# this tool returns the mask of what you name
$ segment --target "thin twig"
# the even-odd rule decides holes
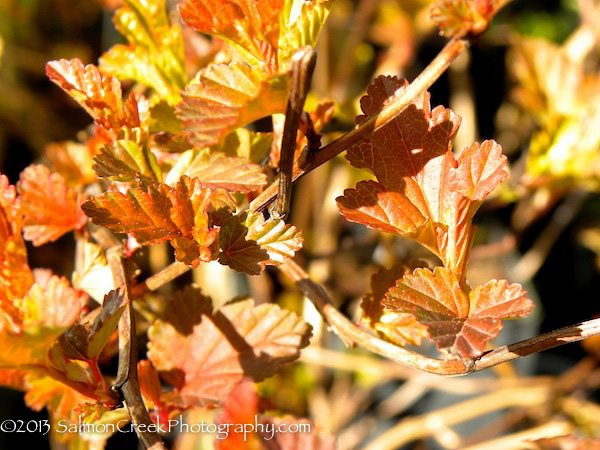
[[[130,290],[125,268],[120,253],[119,247],[113,246],[107,250],[107,257],[112,274],[115,286],[123,289],[127,306],[119,321],[118,327],[119,343],[119,363],[117,375],[113,389],[118,389],[123,396],[137,434],[144,447],[152,450],[166,449],[159,435],[154,431],[155,427],[144,404],[140,390],[137,372],[137,344],[134,313],[132,307]]]
[[[137,284],[131,288],[131,294],[133,299],[140,297],[146,293],[157,289],[163,285],[171,281],[191,269],[189,266],[181,262],[173,262],[162,270],[144,280],[144,281]]]
[[[361,329],[335,308],[323,287],[309,278],[305,271],[294,262],[289,260],[279,267],[317,307],[325,317],[335,333],[349,346],[357,344],[375,353],[402,364],[427,372],[442,375],[461,375],[486,369],[493,366],[538,352],[569,343],[576,342],[593,336],[600,335],[600,319],[594,319],[547,333],[542,335],[484,353],[478,359],[441,360],[424,356],[382,340]]]
[[[316,63],[316,51],[310,47],[306,47],[297,51],[292,58],[292,64],[289,97],[288,98],[284,128],[282,139],[280,158],[280,165],[277,200],[275,211],[278,217],[285,218],[289,212],[291,197],[292,173],[296,148],[297,134],[307,94],[310,88],[310,84]]]

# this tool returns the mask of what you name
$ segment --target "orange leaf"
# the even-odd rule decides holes
[[[80,196],[74,189],[67,187],[64,179],[59,173],[51,173],[49,169],[42,165],[31,165],[22,172],[18,186],[24,218],[24,238],[31,241],[36,246],[56,240],[64,234],[73,230],[78,230],[85,226],[87,219],[80,207]]]
[[[221,403],[246,375],[258,382],[274,374],[283,363],[298,359],[300,349],[307,346],[311,328],[293,312],[284,310],[273,304],[262,304],[255,307],[252,298],[225,305],[213,314],[211,300],[188,288],[167,306],[165,319],[156,321],[149,330],[149,343],[148,358],[159,371],[168,372],[171,380],[176,380],[178,392],[185,405]]]
[[[184,22],[194,30],[220,37],[235,45],[251,63],[265,65],[272,73],[277,69],[277,52],[279,36],[279,15],[284,5],[284,0],[186,0],[178,5],[179,11]]]
[[[166,178],[166,184],[175,184],[184,174],[192,178],[197,178],[204,187],[225,189],[230,192],[236,192],[249,193],[267,184],[267,178],[260,166],[251,163],[243,158],[226,156],[220,152],[211,152],[207,149],[202,150],[191,150],[183,153]]]
[[[22,218],[19,201],[17,198],[15,186],[10,185],[6,176],[0,174],[0,315],[0,332],[6,328],[18,330],[22,321],[21,302],[33,283],[33,276],[28,265],[26,249],[21,232]]]
[[[371,284],[372,294],[364,295],[361,305],[363,316],[362,320],[370,327],[383,337],[403,346],[408,344],[419,345],[422,338],[426,336],[426,327],[417,321],[413,314],[393,311],[381,304],[388,290],[395,285],[398,280],[408,273],[409,269],[401,263],[397,263],[389,269],[383,269],[376,273],[371,278]]]
[[[359,183],[356,189],[346,190],[344,196],[337,199],[339,210],[349,220],[361,223],[377,230],[392,232],[417,241],[440,257],[446,267],[459,274],[462,282],[473,237],[472,218],[483,200],[508,174],[504,169],[506,158],[501,155],[500,147],[492,141],[472,145],[456,160],[451,149],[452,140],[461,121],[451,110],[440,107],[430,110],[429,95],[426,91],[392,121],[347,150],[347,158],[355,167],[369,169],[376,175],[378,183],[372,181]],[[360,100],[364,115],[358,116],[356,120],[359,124],[377,112],[393,98],[402,95],[408,84],[405,80],[381,76],[367,89],[367,95]]]
[[[150,245],[170,240],[176,250],[177,259],[195,267],[201,261],[208,261],[213,253],[209,248],[218,234],[218,230],[209,225],[209,212],[211,205],[211,189],[203,188],[198,180],[183,176],[174,188],[164,184],[156,184],[145,187],[130,189],[124,194],[113,190],[92,198],[81,206],[95,224],[105,226],[115,233],[130,233],[141,245]]]
[[[470,291],[463,290],[457,276],[447,269],[438,267],[432,272],[427,269],[416,269],[412,275],[406,275],[389,290],[382,304],[393,310],[413,313],[420,322],[426,325],[431,339],[435,341],[439,349],[461,357],[472,358],[479,356],[484,350],[487,341],[497,336],[502,328],[502,320],[523,317],[529,314],[534,307],[533,302],[526,297],[527,293],[517,284],[509,285],[506,280],[493,280]]]
[[[47,62],[46,69],[47,76],[80,104],[90,114],[97,124],[108,130],[113,130],[115,134],[114,139],[121,139],[126,138],[120,128],[139,129],[147,132],[149,124],[149,105],[145,98],[138,94],[132,93],[127,100],[123,102],[121,86],[116,78],[102,75],[96,66],[92,65],[84,66],[80,59],[64,60]]]
[[[263,117],[276,113],[281,113],[285,111],[288,92],[288,80],[287,76],[269,75],[244,63],[232,63],[230,64],[212,64],[198,73],[196,83],[190,83],[182,93],[182,102],[178,104],[178,116],[184,121],[184,128],[190,135],[190,140],[200,148],[218,143],[227,133]]]

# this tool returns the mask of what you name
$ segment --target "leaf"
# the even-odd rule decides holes
[[[183,89],[187,81],[184,63],[184,50],[182,32],[179,24],[169,25],[165,0],[125,0],[122,7],[116,11],[113,20],[117,29],[127,40],[129,45],[115,45],[100,58],[100,68],[103,72],[124,80],[135,80],[153,88],[157,93],[159,97],[174,105],[179,99],[179,91]]]
[[[273,375],[281,364],[298,359],[300,349],[307,346],[311,328],[293,312],[281,309],[275,304],[254,305],[254,301],[249,299],[225,305],[213,314],[210,299],[202,296],[187,295],[180,297],[169,304],[165,313],[171,322],[159,319],[150,328],[148,357],[158,371],[179,373],[181,382],[176,388],[186,404],[220,404],[246,375],[259,382]],[[180,308],[185,308],[186,316],[175,312]]]
[[[73,286],[78,289],[85,292],[97,301],[100,302],[108,292],[115,288],[111,270],[107,262],[105,253],[101,246],[97,245],[90,241],[83,241],[82,267],[73,272],[72,279]]]
[[[437,0],[431,9],[431,19],[439,28],[442,35],[453,38],[461,38],[468,34],[478,35],[484,32],[488,25],[488,21],[493,11],[493,0]]]
[[[347,157],[353,166],[371,170],[378,180],[359,183],[355,189],[346,190],[344,196],[337,199],[339,210],[348,220],[364,224],[373,229],[395,233],[418,242],[440,257],[444,265],[464,278],[465,269],[473,237],[472,218],[486,195],[508,175],[505,169],[506,160],[497,144],[492,141],[472,145],[456,160],[451,150],[451,143],[461,121],[451,110],[440,107],[430,110],[429,94],[425,92],[388,124],[348,149]],[[408,82],[396,78],[380,76],[367,90],[367,95],[361,99],[362,115],[356,118],[357,123],[362,123],[369,116],[379,111],[392,98],[403,94]]]
[[[94,164],[93,168],[99,177],[124,182],[138,180],[146,184],[162,181],[162,174],[154,155],[146,145],[126,140],[118,140],[114,144],[110,144],[104,147],[99,154],[94,157]]]
[[[259,274],[266,265],[280,265],[287,259],[292,257],[301,248],[303,241],[302,233],[294,226],[287,224],[282,220],[274,219],[265,220],[261,213],[245,213],[234,217],[225,223],[220,232],[219,240],[221,251],[219,258],[220,262],[238,271],[250,274]]]
[[[27,366],[35,366],[43,368],[48,364],[48,354],[51,348],[64,330],[64,327],[32,326],[19,333],[15,333],[5,330],[0,331],[0,369],[16,369],[23,368]]]
[[[55,276],[49,269],[35,269],[33,273],[35,282],[29,291],[23,302],[24,321],[26,327],[40,325],[55,327],[68,327],[76,321],[86,304],[88,299],[86,294],[72,288],[67,278]]]
[[[162,403],[161,396],[162,389],[159,377],[151,362],[147,360],[142,360],[138,362],[138,376],[141,392],[145,398],[151,401],[154,405],[161,406]]]
[[[97,179],[96,175],[92,168],[93,164],[93,156],[90,144],[86,145],[67,141],[69,142],[53,143],[46,146],[44,150],[44,155],[49,161],[49,165],[52,172],[59,173],[65,180],[68,186],[89,184],[95,182]]]
[[[502,328],[502,320],[523,317],[529,314],[535,305],[526,297],[527,293],[517,284],[509,285],[506,280],[493,280],[470,291],[463,290],[457,276],[448,269],[437,267],[433,272],[427,269],[416,269],[412,275],[406,275],[389,290],[382,304],[393,310],[403,312],[409,312],[415,315],[420,322],[427,326],[429,335],[436,343],[439,349],[452,355],[468,358],[475,358],[484,351],[487,341],[497,336]]]
[[[190,150],[182,154],[167,176],[166,184],[174,184],[184,175],[197,179],[204,187],[225,189],[226,191],[248,193],[254,191],[267,184],[267,178],[258,165],[251,163],[245,159],[236,157],[228,157],[219,152],[211,153],[209,149]]]
[[[122,98],[121,85],[116,78],[109,76],[102,76],[98,68],[92,65],[84,66],[79,59],[63,60],[47,62],[46,69],[47,76],[82,106],[92,117],[98,125],[114,133],[114,139],[131,138],[130,131],[136,129],[143,133],[147,133],[149,122],[149,106],[147,100],[139,94],[131,93],[125,102]]]
[[[256,66],[262,66],[272,73],[276,71],[277,65],[277,49],[279,37],[279,15],[282,9],[284,0],[227,0],[223,1],[209,0],[185,0],[177,6],[184,22],[196,31],[213,35],[223,39],[235,46],[250,63]]]
[[[400,263],[394,264],[390,269],[382,269],[371,277],[371,285],[372,293],[363,297],[361,304],[361,308],[363,312],[362,320],[371,328],[375,330],[379,335],[399,345],[404,346],[408,344],[415,345],[419,345],[422,338],[426,336],[426,328],[418,322],[413,314],[393,311],[388,308],[384,307],[381,303],[389,289],[396,285],[396,281],[400,279],[409,272],[409,268]]]
[[[287,100],[288,76],[270,75],[243,63],[232,63],[230,64],[212,64],[199,72],[195,82],[188,85],[182,93],[182,102],[178,104],[178,116],[184,123],[184,130],[189,133],[190,140],[199,148],[216,144],[227,134],[235,129],[272,114],[284,112]]]
[[[195,267],[201,261],[210,261],[212,252],[209,248],[218,235],[218,229],[210,228],[208,212],[212,193],[210,189],[202,187],[199,181],[183,176],[174,188],[163,184],[130,189],[124,194],[113,190],[92,198],[81,206],[95,224],[105,226],[115,233],[130,233],[141,245],[152,245],[168,240],[175,246],[177,259]]]
[[[278,59],[281,63],[290,61],[297,49],[307,46],[315,47],[318,39],[319,34],[325,22],[334,3],[334,0],[286,0],[282,19],[281,31],[278,46]]]
[[[21,174],[18,189],[21,201],[24,218],[24,238],[31,241],[36,246],[56,240],[64,234],[71,231],[80,229],[86,224],[87,219],[79,207],[80,201],[80,196],[74,189],[67,187],[64,178],[59,174],[51,173],[49,169],[41,165],[30,165]]]
[[[260,164],[269,152],[273,142],[273,137],[272,133],[258,133],[252,132],[244,128],[239,128],[228,134],[217,144],[212,148],[223,152],[228,156],[237,156],[248,160],[255,164]]]
[[[18,330],[22,323],[22,315],[21,306],[22,298],[26,295],[34,281],[33,276],[28,264],[26,248],[21,232],[22,216],[20,206],[20,202],[17,198],[15,186],[11,186],[6,176],[0,174],[0,316],[0,333],[6,329]]]

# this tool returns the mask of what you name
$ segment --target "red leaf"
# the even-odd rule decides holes
[[[383,304],[393,310],[413,313],[419,321],[427,326],[430,337],[435,341],[439,349],[466,358],[475,358],[483,352],[487,341],[497,336],[502,328],[502,319],[523,317],[530,313],[534,306],[526,296],[526,292],[517,284],[510,285],[504,280],[493,280],[470,291],[463,290],[457,276],[447,269],[438,267],[432,272],[427,269],[418,269],[411,275],[405,275],[386,295]]]
[[[49,169],[42,165],[31,165],[22,172],[18,186],[24,218],[24,238],[31,241],[36,246],[56,240],[64,234],[71,231],[80,229],[86,224],[87,219],[80,207],[80,196],[74,189],[67,187],[64,179],[59,173],[51,173]]]

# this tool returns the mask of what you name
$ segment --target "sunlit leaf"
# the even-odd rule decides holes
[[[273,73],[277,67],[277,49],[279,37],[279,15],[283,6],[284,0],[228,0],[224,1],[210,0],[184,0],[178,7],[183,21],[194,30],[219,37],[234,45],[252,65],[263,66]]]
[[[5,329],[19,330],[22,320],[21,302],[33,283],[33,276],[28,264],[25,244],[21,233],[22,215],[20,206],[15,187],[10,185],[6,176],[0,174],[0,315],[0,332]]]
[[[169,304],[168,309],[177,309],[183,306],[187,314],[166,314],[170,321],[159,320],[153,324],[149,331],[150,339],[148,357],[159,371],[178,373],[180,382],[176,388],[186,404],[199,404],[221,403],[243,377],[248,376],[258,382],[274,374],[281,364],[295,360],[299,355],[299,350],[307,345],[311,328],[293,312],[281,309],[272,303],[255,306],[251,299],[225,305],[213,314],[209,298],[191,295],[180,297]],[[178,306],[179,301],[188,303]]]
[[[504,168],[506,160],[495,141],[487,141],[480,145],[476,143],[462,153],[457,161],[451,149],[452,140],[461,121],[451,110],[440,107],[430,110],[429,94],[425,92],[388,124],[348,149],[347,158],[356,167],[372,170],[378,181],[360,182],[355,189],[346,190],[344,196],[337,199],[339,209],[348,219],[378,230],[395,233],[417,241],[440,257],[445,266],[463,277],[473,237],[472,218],[483,200],[508,174]],[[395,77],[378,77],[361,100],[363,115],[357,117],[357,123],[363,122],[368,116],[376,113],[391,99],[402,94],[408,83]]]
[[[269,75],[244,63],[232,63],[230,64],[213,64],[200,71],[195,81],[189,84],[182,93],[183,100],[178,106],[178,114],[184,123],[184,129],[189,133],[191,141],[200,147],[216,144],[228,133],[239,127],[243,126],[263,117],[276,113],[282,113],[285,109],[287,98],[288,76]]]
[[[100,58],[100,68],[103,72],[124,80],[135,80],[153,88],[161,98],[167,100],[172,104],[179,102],[179,91],[184,88],[187,80],[184,64],[184,53],[182,33],[178,24],[169,25],[165,0],[124,0],[123,6],[116,11],[113,20],[118,31],[126,37],[129,45],[115,45]]]
[[[462,287],[457,276],[447,269],[438,267],[432,272],[427,269],[416,269],[413,274],[406,275],[389,290],[383,304],[393,310],[413,313],[420,322],[426,325],[431,339],[435,341],[439,349],[454,355],[466,358],[478,357],[485,349],[487,341],[497,336],[502,328],[502,320],[523,317],[529,314],[533,308],[533,303],[526,297],[527,293],[517,284],[509,285],[506,280],[493,280],[472,290]]]
[[[24,218],[23,224],[25,239],[33,241],[34,245],[38,246],[48,242],[55,241],[65,233],[82,228],[87,220],[80,207],[80,196],[74,189],[67,187],[64,179],[59,173],[51,173],[47,167],[40,165],[30,165],[22,172],[18,186]]]
[[[212,152],[208,149],[201,150],[190,150],[182,154],[167,176],[166,184],[174,184],[184,175],[197,179],[204,187],[225,189],[230,192],[239,192],[246,193],[254,191],[267,184],[267,178],[258,165],[251,163],[246,159],[235,157],[228,157],[219,152]]]
[[[113,144],[105,146],[101,151],[94,159],[95,163],[93,167],[99,177],[106,178],[116,181],[129,181],[138,180],[147,184],[162,181],[162,175],[154,154],[149,149],[146,145],[137,143],[133,141],[119,140]]]
[[[470,33],[475,35],[480,34],[487,28],[489,17],[493,10],[494,0],[437,0],[431,8],[431,20],[439,27],[441,35],[454,38],[460,38]]]
[[[82,261],[82,266],[74,271],[72,277],[72,282],[74,287],[85,292],[93,298],[100,302],[108,292],[114,289],[114,284],[111,270],[107,262],[105,253],[102,247],[87,240],[83,242]]]
[[[113,133],[115,139],[126,139],[139,140],[130,135],[131,130],[138,130],[143,133],[147,132],[149,124],[149,106],[144,97],[138,94],[131,93],[127,100],[123,101],[121,86],[116,78],[102,75],[96,66],[90,65],[84,66],[79,59],[63,60],[47,62],[46,69],[47,76],[73,98],[90,114],[97,124]]]
[[[363,320],[370,327],[383,337],[403,346],[408,344],[415,345],[419,345],[422,338],[427,335],[426,327],[417,321],[413,314],[393,311],[381,304],[388,290],[392,287],[396,285],[396,281],[401,279],[410,270],[402,264],[397,263],[389,269],[382,269],[371,277],[371,285],[372,293],[366,295],[361,302],[361,308],[363,312]]]
[[[113,190],[92,198],[81,206],[95,224],[104,226],[117,233],[130,233],[141,245],[150,245],[169,240],[175,246],[177,259],[195,267],[200,261],[209,261],[212,253],[209,247],[218,235],[218,229],[210,228],[208,214],[211,198],[211,189],[203,188],[198,181],[183,176],[174,188],[164,184],[131,189],[124,194]]]
[[[234,217],[222,227],[219,238],[221,250],[219,257],[221,263],[229,266],[238,271],[253,274],[258,274],[264,269],[265,265],[277,265],[294,256],[295,252],[301,248],[303,240],[301,232],[292,225],[286,224],[283,220],[273,219],[265,220],[261,213],[245,213]]]

